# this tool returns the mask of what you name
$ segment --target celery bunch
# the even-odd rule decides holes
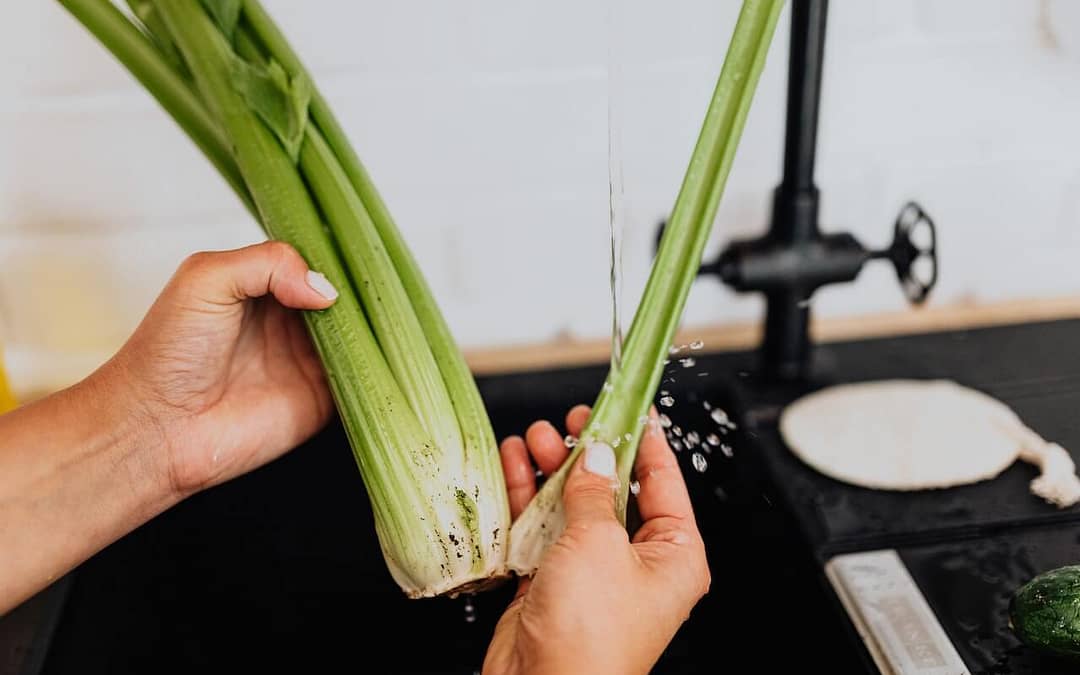
[[[258,0],[131,0],[132,20],[106,0],[61,0],[62,4],[110,49],[192,137],[255,215],[270,237],[295,245],[312,268],[324,273],[341,293],[333,308],[304,313],[372,504],[381,547],[393,577],[410,597],[424,597],[473,589],[505,574],[510,512],[496,442],[476,385],[419,269],[372,182],[310,76]]]

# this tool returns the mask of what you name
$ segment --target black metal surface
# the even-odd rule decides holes
[[[1008,626],[1008,604],[1015,590],[1038,574],[1065,565],[1076,564],[1080,559],[1080,524],[1047,528],[1027,528],[971,541],[954,542],[900,549],[899,553],[972,675],[1065,675],[1080,672],[1080,663],[1063,661],[1022,646]]]
[[[787,100],[786,137],[782,185],[794,194],[817,195],[814,180],[816,148],[828,5],[828,0],[799,0],[792,3]],[[813,233],[799,228],[816,228],[816,216],[813,221],[792,218],[783,229],[795,238]]]
[[[1080,465],[1080,360],[1074,353],[1080,337],[1080,320],[992,328],[978,331],[884,339],[823,347],[833,365],[830,379],[785,387],[746,379],[735,383],[745,416],[749,410],[757,451],[779,493],[822,561],[837,553],[990,532],[1003,528],[1080,519],[1080,506],[1061,510],[1028,493],[1028,483],[1037,473],[1031,466],[1018,462],[994,480],[951,489],[903,493],[865,489],[832,480],[807,467],[785,448],[774,423],[780,408],[800,394],[831,383],[899,377],[952,379],[996,397],[1013,407],[1026,424],[1048,440],[1062,444]]]

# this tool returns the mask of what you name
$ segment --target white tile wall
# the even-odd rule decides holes
[[[404,2],[266,0],[341,116],[423,266],[460,341],[470,347],[605,335],[607,328],[606,56],[610,0]],[[833,0],[830,14],[819,168],[824,225],[854,231],[867,245],[884,245],[895,213],[907,198],[918,198],[939,222],[943,275],[934,303],[1080,293],[1080,4],[1069,0]],[[20,386],[52,386],[80,374],[120,345],[177,263],[192,250],[237,246],[261,237],[224,185],[161,110],[55,2],[13,0],[0,26],[0,341],[8,346]],[[625,238],[626,296],[631,307],[648,271],[654,228],[673,202],[738,9],[738,2],[621,0],[614,18],[623,64],[624,169],[630,222]],[[728,238],[758,233],[767,221],[770,193],[778,178],[782,139],[787,30],[784,16],[715,226],[713,252]],[[903,308],[891,269],[877,264],[856,282],[817,295],[816,310],[832,316]],[[761,312],[758,298],[737,296],[706,279],[694,289],[685,317],[688,324],[745,321]]]

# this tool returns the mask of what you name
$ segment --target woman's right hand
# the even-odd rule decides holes
[[[695,521],[687,489],[677,462],[653,413],[640,444],[634,471],[641,487],[636,499],[643,523],[631,539],[615,512],[615,457],[611,448],[599,443],[587,447],[570,473],[563,494],[567,522],[564,533],[547,551],[534,578],[522,580],[517,595],[498,623],[484,663],[484,673],[632,674],[648,672],[711,583],[704,545]],[[530,427],[524,439],[514,436],[503,441],[501,451],[513,517],[517,517],[537,491],[530,455],[547,475],[554,472],[568,456],[562,437],[549,422],[537,422]],[[568,432],[579,435],[589,415],[588,406],[577,406],[567,416]]]

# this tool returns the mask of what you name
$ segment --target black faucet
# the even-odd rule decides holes
[[[764,292],[767,302],[764,336],[760,352],[760,369],[767,378],[784,380],[801,379],[810,374],[812,360],[809,333],[810,297],[822,285],[853,281],[868,260],[885,259],[892,262],[904,292],[911,303],[922,303],[937,281],[936,229],[933,222],[919,205],[911,201],[902,208],[894,226],[894,240],[888,248],[876,251],[867,250],[849,233],[822,234],[818,223],[819,191],[813,180],[828,0],[792,0],[786,127],[783,177],[774,194],[771,226],[767,234],[757,239],[731,242],[715,261],[702,264],[700,274],[713,274],[739,292]],[[916,241],[918,228],[927,229],[919,245]]]

